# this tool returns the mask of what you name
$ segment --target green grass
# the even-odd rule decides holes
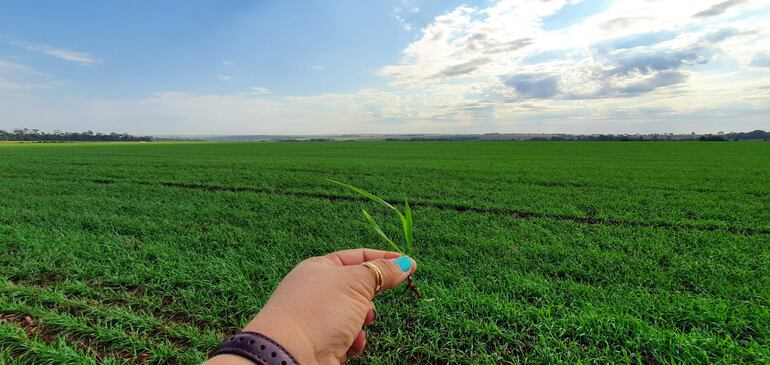
[[[390,247],[390,249],[403,255],[410,255],[413,247],[413,221],[410,207],[408,202],[408,198],[404,197],[404,213],[394,206],[381,198],[354,186],[329,179],[326,179],[330,182],[344,187],[355,192],[359,195],[395,212],[401,223],[404,235],[403,236],[404,244],[397,244],[385,234],[383,230],[366,209],[362,209],[362,214],[375,232],[377,232]]]
[[[420,261],[416,279],[429,301],[417,301],[397,290],[378,297],[378,319],[369,332],[369,350],[355,362],[378,364],[431,363],[770,363],[770,143],[381,143],[142,144],[0,144],[0,363],[40,364],[81,363],[198,363],[223,337],[236,331],[261,307],[278,281],[301,259],[351,247],[389,248],[361,216],[361,207],[373,213],[388,237],[404,237],[401,222],[389,210],[324,180],[328,178],[353,184],[396,205],[408,194],[414,217],[414,257]]]

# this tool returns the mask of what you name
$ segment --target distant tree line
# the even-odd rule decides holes
[[[770,140],[770,133],[762,130],[755,130],[750,132],[731,132],[723,135],[728,140]]]
[[[618,141],[622,142],[627,141],[723,141],[754,140],[770,140],[770,133],[762,130],[755,130],[750,132],[732,132],[728,133],[720,132],[716,134],[708,134],[698,135],[693,132],[687,135],[675,134],[671,133],[665,134],[636,134],[632,135],[626,134],[605,134],[583,135],[575,135],[563,134],[547,136],[535,136],[527,138],[516,138],[516,140],[537,141]],[[495,140],[506,140],[499,138]]]
[[[386,141],[397,141],[420,142],[434,142],[471,141],[475,141],[481,138],[477,135],[456,135],[452,136],[438,136],[420,137],[398,138],[389,138],[383,139]]]
[[[191,137],[178,137],[174,136],[170,137],[162,137],[154,136],[156,137],[151,137],[152,141],[159,142],[205,142],[205,140],[201,138]]]
[[[642,135],[598,135],[578,136],[552,137],[551,140],[566,140],[589,141],[716,141],[759,140],[766,140],[770,139],[770,132],[766,132],[762,130],[756,130],[749,132],[732,132],[728,133],[720,132],[716,134],[711,134],[697,135],[693,133],[690,135],[658,134]]]
[[[699,135],[695,133],[683,134],[666,133],[662,134],[602,134],[584,135],[562,134],[541,135],[527,134],[508,134],[492,133],[481,135],[452,135],[430,136],[395,136],[384,138],[384,141],[477,141],[599,141],[613,141],[617,142],[634,141],[724,141],[751,140],[770,140],[770,133],[762,130],[757,130],[749,132],[735,132]]]
[[[152,137],[146,136],[134,136],[124,133],[111,133],[107,134],[99,133],[95,133],[89,130],[84,132],[63,132],[57,130],[49,133],[35,129],[25,129],[15,129],[10,132],[4,130],[0,130],[0,141],[27,141],[50,142],[79,141],[152,141]]]
[[[330,138],[318,138],[300,139],[296,139],[284,138],[286,139],[280,139],[275,141],[278,142],[287,143],[302,142],[335,142],[335,140]]]

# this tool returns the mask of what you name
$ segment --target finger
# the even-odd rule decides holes
[[[364,248],[360,249],[354,249],[339,251],[323,256],[336,265],[343,266],[358,265],[364,262],[380,259],[392,259],[402,256],[400,253],[388,251],[384,251]]]
[[[374,307],[374,305],[372,305],[372,308],[370,308],[366,315],[364,324],[367,325],[367,326],[372,324],[376,318],[376,310]]]
[[[355,356],[363,352],[366,346],[366,332],[363,330],[361,330],[356,337],[353,342],[350,348],[348,349],[347,354],[348,358]]]
[[[407,256],[402,256],[396,259],[379,259],[370,262],[375,264],[382,274],[383,279],[382,288],[382,292],[391,289],[397,286],[416,270],[416,262]],[[376,273],[371,268],[362,265],[350,268],[356,271],[356,275],[366,281],[367,286],[371,295],[369,299],[374,299],[377,281]]]

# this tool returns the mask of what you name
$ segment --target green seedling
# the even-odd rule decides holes
[[[411,209],[405,195],[404,200],[404,211],[403,213],[393,205],[382,199],[364,190],[354,186],[330,179],[325,180],[347,188],[368,199],[394,211],[400,219],[402,225],[404,236],[404,244],[396,244],[392,239],[387,236],[376,221],[375,221],[367,210],[362,209],[363,216],[379,236],[383,238],[393,250],[407,256],[412,256],[413,244],[413,221]],[[409,276],[407,287],[419,298],[423,298],[422,293],[416,285],[412,276]]]

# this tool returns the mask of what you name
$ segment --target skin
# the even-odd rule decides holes
[[[355,249],[336,252],[325,256],[314,257],[301,262],[283,279],[263,308],[243,330],[263,333],[283,346],[303,365],[316,365],[341,364],[363,351],[366,345],[366,333],[363,328],[373,322],[376,316],[373,302],[376,283],[375,273],[361,263],[372,261],[383,273],[383,290],[388,290],[397,286],[416,270],[416,263],[411,259],[411,268],[404,273],[393,260],[402,257],[400,253],[367,249]],[[204,365],[242,364],[255,364],[241,357],[232,355],[221,355],[209,359]]]

